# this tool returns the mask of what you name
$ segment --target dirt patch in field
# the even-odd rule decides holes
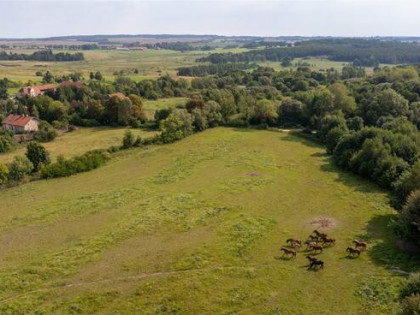
[[[261,173],[255,172],[250,172],[246,173],[246,176],[255,177],[260,177],[261,175]]]
[[[318,217],[320,218],[316,218],[309,223],[312,223],[310,224],[319,228],[334,228],[337,224],[336,220],[332,218],[322,217]]]

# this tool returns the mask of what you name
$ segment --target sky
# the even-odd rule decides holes
[[[246,0],[192,0],[188,1],[170,0],[116,0],[112,1],[94,0],[13,0],[0,0],[0,38],[36,38],[53,36],[107,34],[206,34],[229,35],[282,36],[318,36],[420,36],[420,0]]]

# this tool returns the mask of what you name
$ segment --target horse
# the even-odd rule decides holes
[[[322,239],[324,245],[335,245],[336,240],[332,238],[324,237]]]
[[[290,238],[286,240],[286,243],[290,243],[290,246],[293,247],[301,247],[302,245],[302,244],[301,240]]]
[[[327,234],[319,232],[320,231],[314,230],[313,233],[319,238],[323,238],[325,237],[326,239],[327,235]]]
[[[318,245],[317,242],[313,241],[307,241],[305,242],[306,248],[306,250],[309,250],[310,247],[316,245]]]
[[[296,258],[296,251],[292,249],[288,249],[288,248],[283,247],[282,246],[281,251],[283,251],[285,255],[292,255],[292,257]]]
[[[306,256],[306,257],[310,263],[311,263],[318,260],[316,257],[313,257],[309,255]]]
[[[367,247],[367,242],[360,241],[356,240],[354,240],[353,243],[354,243],[356,248],[361,247],[364,249],[368,248]]]
[[[322,252],[323,250],[323,246],[321,245],[312,245],[308,248],[311,249],[313,251],[318,251]]]
[[[360,256],[360,252],[361,254],[360,250],[359,250],[355,248],[349,247],[345,250],[348,252],[348,255],[355,255]]]
[[[324,268],[324,262],[320,260],[314,260],[316,261],[311,261],[310,266],[309,268],[312,269],[313,267],[317,267],[319,266],[320,268]]]
[[[310,240],[308,241],[318,241],[319,240],[318,236],[309,235],[308,239]]]

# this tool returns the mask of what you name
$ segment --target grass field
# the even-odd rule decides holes
[[[76,71],[82,73],[87,80],[90,72],[100,71],[106,80],[114,80],[114,72],[124,70],[132,79],[136,81],[148,78],[156,78],[167,73],[176,77],[176,68],[183,66],[189,66],[196,65],[196,59],[207,55],[216,51],[196,51],[180,52],[169,50],[155,50],[133,51],[109,50],[93,50],[91,51],[81,51],[85,57],[85,61],[75,62],[52,62],[30,61],[0,61],[0,78],[6,77],[14,81],[19,81],[23,84],[30,80],[36,83],[41,82],[42,78],[35,75],[36,71],[44,72],[48,70],[54,74],[59,75],[68,74]],[[223,50],[223,52],[239,52],[244,50],[236,49],[230,50]],[[32,51],[24,49],[23,53],[31,53]],[[139,74],[134,74],[134,69],[138,70]]]
[[[99,149],[106,149],[111,146],[122,144],[122,141],[126,128],[110,128],[106,127],[84,128],[82,127],[77,130],[58,137],[53,142],[44,143],[45,148],[50,152],[52,160],[55,160],[58,155],[63,154],[66,158],[82,154],[90,150]],[[17,149],[10,152],[0,154],[0,162],[5,163],[11,162],[15,155],[23,155],[26,151],[26,146],[22,144]],[[153,132],[148,132],[137,129],[130,129],[135,136],[147,137],[152,136],[156,133]]]
[[[410,271],[419,261],[398,251],[390,239],[389,222],[396,215],[388,205],[388,195],[374,185],[355,176],[340,171],[332,165],[321,147],[286,132],[241,130],[217,128],[190,137],[174,144],[119,152],[107,165],[99,169],[67,178],[34,182],[0,192],[0,313],[17,313],[90,314],[319,314],[393,314],[397,309],[394,289],[402,281],[387,268],[395,265]],[[318,256],[326,263],[324,270],[309,271],[303,250],[294,261],[283,258],[279,249],[289,237],[304,238],[320,225],[316,221],[326,217],[331,226],[320,229],[337,239],[337,244]],[[369,250],[356,259],[346,259],[345,249],[355,237],[369,241]]]
[[[164,98],[156,100],[145,100],[145,102],[144,107],[148,118],[153,119],[155,111],[160,109],[167,108],[175,108],[177,105],[182,104],[180,105],[185,105],[187,98],[181,97],[175,97],[171,98]]]

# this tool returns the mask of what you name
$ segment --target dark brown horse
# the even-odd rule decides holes
[[[322,238],[327,237],[327,234],[319,232],[318,230],[314,230],[313,232],[318,238]]]
[[[332,238],[324,237],[322,237],[322,239],[324,246],[327,245],[335,245],[336,240]]]
[[[315,241],[307,241],[305,242],[306,248],[306,250],[309,250],[311,246],[317,245],[319,244]]]
[[[360,252],[361,254],[360,250],[350,247],[349,246],[346,250],[348,252],[348,256],[349,255],[355,256],[354,255],[360,256]]]
[[[290,255],[295,258],[296,258],[296,251],[292,249],[288,249],[288,248],[283,247],[282,246],[281,251],[283,251],[285,255]]]
[[[306,257],[310,263],[311,263],[318,260],[316,257],[313,257],[309,255],[306,256]]]
[[[354,240],[353,243],[354,243],[356,248],[360,247],[364,249],[368,248],[367,247],[367,242],[360,241],[358,240]]]
[[[323,250],[323,246],[321,245],[312,245],[308,248],[313,251],[318,251],[322,252]]]
[[[288,239],[287,239],[286,243],[290,243],[290,246],[295,247],[301,247],[302,245],[302,244],[301,240],[290,238]]]
[[[317,236],[309,235],[308,239],[310,240],[308,241],[318,241],[319,239],[319,237]]]
[[[312,261],[310,264],[310,267],[308,268],[312,269],[313,267],[317,268],[316,267],[324,268],[324,262],[320,260],[314,260],[316,261]]]

